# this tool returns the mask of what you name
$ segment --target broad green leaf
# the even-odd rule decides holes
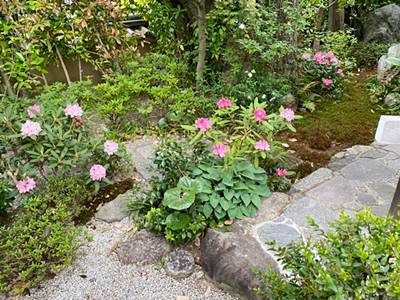
[[[251,199],[253,204],[256,208],[259,208],[261,203],[260,197],[257,195],[252,195]]]
[[[226,211],[230,208],[230,204],[226,199],[222,198],[221,198],[220,203],[221,207]]]
[[[232,209],[229,209],[227,213],[228,213],[228,217],[231,219],[233,219],[237,218],[238,215],[240,210],[238,209],[240,208],[236,207]]]
[[[227,199],[229,201],[233,198],[234,194],[234,191],[232,190],[225,189],[223,192],[225,199]]]
[[[203,207],[203,213],[206,218],[209,218],[211,215],[213,211],[213,209],[210,204],[206,203]]]
[[[244,206],[248,206],[249,205],[251,201],[251,197],[249,193],[242,193],[241,198],[243,202],[246,205]]]
[[[174,188],[167,190],[164,195],[163,204],[168,207],[177,210],[183,210],[188,208],[194,203],[195,199],[196,193],[195,193],[191,191],[182,191],[181,189],[177,188]]]
[[[214,208],[216,208],[218,206],[219,202],[219,197],[218,195],[214,193],[214,194],[211,195],[210,200],[210,205]]]
[[[171,228],[173,230],[181,230],[187,228],[190,223],[190,218],[187,214],[179,212],[175,212],[169,215],[168,215],[165,222],[167,227]]]

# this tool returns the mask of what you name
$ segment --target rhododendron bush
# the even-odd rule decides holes
[[[329,95],[336,96],[341,94],[343,90],[343,85],[345,74],[342,64],[332,51],[326,52],[319,52],[312,54],[305,52],[302,57],[304,63],[304,67],[303,71],[305,76],[306,83],[313,91],[322,96]]]
[[[86,177],[89,183],[93,182],[97,191],[100,187],[101,182],[107,182],[113,172],[121,166],[121,160],[123,153],[115,141],[107,140],[100,134],[96,136],[93,123],[78,103],[58,104],[51,103],[42,105],[35,103],[28,106],[10,104],[0,115],[0,121],[1,139],[6,149],[1,155],[1,181],[9,187],[14,188],[18,194],[29,196],[41,182],[46,182],[47,177],[54,176],[60,177],[77,176]]]

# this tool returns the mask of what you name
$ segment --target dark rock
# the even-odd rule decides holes
[[[282,98],[282,105],[285,107],[289,107],[293,109],[293,110],[297,110],[297,100],[295,96],[289,93],[290,94],[288,94]]]
[[[364,42],[378,42],[390,44],[400,41],[400,6],[395,4],[391,4],[377,9],[371,13],[364,25]]]
[[[384,104],[390,108],[392,108],[399,105],[400,103],[400,95],[396,93],[391,93],[387,95],[384,100]]]
[[[157,141],[150,137],[144,137],[144,138],[129,142],[125,144],[126,150],[132,161],[137,171],[143,179],[148,180],[153,176],[157,176],[157,174],[152,171],[153,167],[152,161],[155,155],[155,145]]]
[[[117,250],[118,257],[122,264],[133,264],[141,266],[153,264],[157,264],[162,258],[169,253],[171,249],[170,246],[164,237],[155,235],[154,233],[144,230],[138,232],[120,245]]]
[[[254,291],[254,288],[260,287],[260,283],[253,271],[254,267],[263,271],[269,266],[277,269],[277,264],[273,258],[264,250],[259,242],[255,238],[250,235],[240,234],[233,232],[226,233],[211,229],[209,229],[201,244],[203,270],[215,281],[226,284],[234,290],[248,299],[261,299]]]
[[[168,255],[166,261],[166,265],[165,270],[167,274],[175,278],[185,278],[189,276],[193,273],[195,264],[194,259],[191,253],[185,250],[177,249]]]

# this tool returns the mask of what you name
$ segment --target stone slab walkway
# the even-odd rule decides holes
[[[284,246],[294,240],[299,240],[312,233],[311,229],[306,220],[307,216],[313,218],[321,227],[326,229],[329,223],[337,218],[342,209],[350,214],[367,207],[371,208],[372,212],[378,215],[387,215],[395,190],[400,173],[400,145],[372,145],[370,146],[355,146],[344,152],[338,153],[327,167],[319,169],[310,175],[295,183],[288,194],[276,193],[264,201],[257,217],[251,220],[247,219],[234,224],[232,232],[228,233],[222,233],[215,230],[209,230],[202,244],[203,267],[210,277],[217,281],[227,284],[249,299],[258,299],[252,290],[258,283],[251,269],[255,267],[264,270],[268,265],[278,269],[280,268],[272,253],[268,252],[265,241],[276,240],[279,246]]]

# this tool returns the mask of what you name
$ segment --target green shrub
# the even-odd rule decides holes
[[[373,42],[369,43],[361,42],[356,43],[351,49],[352,56],[353,56],[356,62],[357,66],[361,67],[365,67],[369,68],[376,67],[379,59],[382,55],[386,54],[389,47],[389,45]]]
[[[36,286],[42,281],[71,263],[80,244],[79,235],[81,230],[74,226],[73,220],[79,213],[83,204],[88,201],[90,195],[85,188],[83,179],[71,178],[61,180],[56,178],[51,178],[46,186],[37,196],[32,197],[20,211],[11,225],[0,227],[0,292],[10,292],[21,293],[32,287]]]
[[[299,299],[400,299],[400,221],[389,218],[373,216],[370,210],[356,213],[354,218],[342,213],[338,219],[332,224],[330,231],[322,231],[314,222],[310,222],[321,238],[315,242],[310,238],[305,241],[294,242],[283,248],[276,247],[274,243],[270,243],[271,250],[275,252],[283,267],[284,272],[281,276],[277,271],[269,270],[265,273],[257,272],[259,278],[264,286],[257,291],[263,297],[276,300]]]

